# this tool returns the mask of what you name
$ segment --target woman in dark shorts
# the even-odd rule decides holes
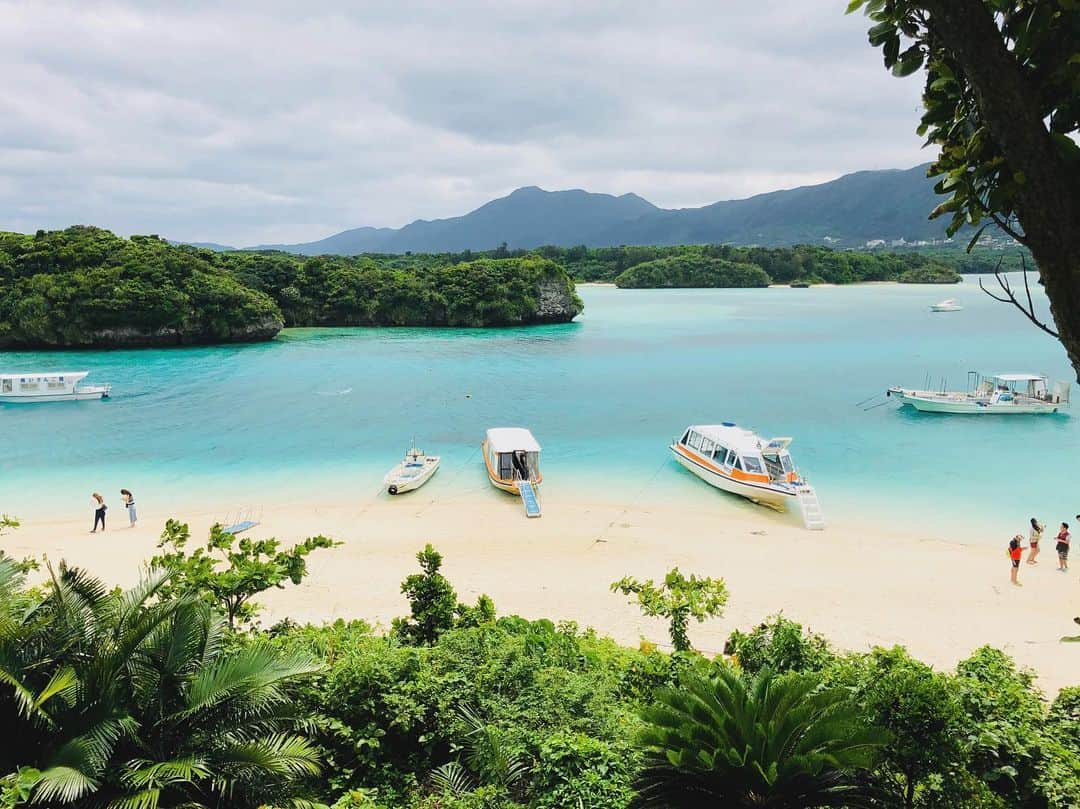
[[[1009,542],[1008,551],[1011,562],[1011,566],[1010,579],[1012,584],[1016,586],[1022,586],[1018,580],[1018,573],[1023,553],[1024,547],[1022,544],[1022,535],[1018,534]]]
[[[1068,568],[1068,556],[1070,541],[1069,524],[1062,522],[1060,531],[1056,538],[1056,548],[1059,560],[1059,566],[1058,570],[1061,572],[1067,572]]]

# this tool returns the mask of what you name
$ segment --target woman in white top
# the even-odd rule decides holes
[[[122,501],[128,511],[129,521],[129,527],[134,528],[137,521],[137,516],[135,502],[133,495],[129,489],[120,489]]]
[[[1027,564],[1037,564],[1037,560],[1040,550],[1040,543],[1044,529],[1044,526],[1038,522],[1036,518],[1032,517],[1030,521],[1031,526],[1029,537],[1029,544],[1030,548],[1027,560]]]
[[[107,507],[100,493],[94,492],[90,499],[90,504],[94,512],[94,523],[91,533],[96,533],[99,521],[103,532],[105,529],[105,516]]]

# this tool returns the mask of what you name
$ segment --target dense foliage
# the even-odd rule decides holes
[[[828,806],[936,809],[947,807],[1048,809],[1080,803],[1080,689],[1065,689],[1049,707],[1031,678],[1000,651],[982,647],[950,673],[934,671],[899,648],[840,655],[823,639],[780,615],[730,636],[726,656],[710,660],[689,650],[666,654],[644,640],[638,649],[622,647],[574,624],[496,616],[489,598],[464,607],[440,571],[441,557],[430,545],[417,555],[422,570],[402,582],[411,613],[383,635],[361,621],[307,627],[284,622],[264,631],[230,632],[219,592],[188,576],[185,586],[172,586],[167,570],[150,571],[132,591],[110,591],[84,572],[61,567],[40,589],[27,587],[20,566],[0,559],[0,719],[8,731],[0,742],[0,808],[37,804],[78,807],[241,807],[303,805],[341,809],[625,809],[634,806]],[[727,597],[722,581],[671,573],[662,585],[627,579],[615,585],[685,630],[687,619],[717,614]]]
[[[76,346],[161,345],[269,339],[287,325],[497,326],[570,321],[583,307],[562,267],[536,256],[452,262],[445,256],[405,257],[301,257],[278,253],[216,252],[167,242],[151,235],[122,239],[102,229],[81,226],[32,236],[0,232],[0,346]]]
[[[299,778],[319,773],[319,754],[297,729],[305,720],[290,710],[293,685],[320,667],[312,657],[298,652],[283,653],[261,639],[229,651],[224,623],[204,602],[193,598],[158,599],[168,575],[151,570],[133,590],[110,590],[82,570],[60,567],[41,592],[26,589],[22,575],[10,561],[0,560],[0,712],[4,731],[0,739],[0,806],[10,807],[30,803],[49,806],[153,808],[158,806],[245,807],[288,803],[300,790]]]
[[[958,250],[853,251],[806,245],[790,247],[737,247],[729,245],[685,245],[681,246],[632,246],[601,248],[574,247],[570,248],[544,247],[535,251],[562,264],[576,280],[613,282],[621,286],[757,286],[798,281],[844,284],[857,282],[905,280],[904,274],[912,270],[924,270],[924,276],[936,282],[953,282],[959,280],[958,272],[992,272],[1000,258],[1008,258],[1012,255],[1001,251],[968,255]]]
[[[281,314],[271,298],[244,285],[212,259],[211,254],[172,246],[155,236],[121,238],[98,228],[75,227],[32,236],[0,232],[0,345],[60,346],[161,345],[266,339],[281,329]]]
[[[734,669],[720,665],[713,674],[686,673],[675,688],[659,689],[654,703],[643,710],[645,729],[640,739],[646,755],[639,785],[642,806],[664,809],[695,809],[704,805],[769,809],[798,809],[831,806],[868,806],[875,792],[869,775],[889,734],[862,721],[857,707],[843,687],[822,688],[820,675],[809,673],[779,675],[766,668],[748,680]]]
[[[447,256],[355,257],[324,256],[304,258],[281,254],[218,253],[214,259],[229,267],[242,282],[271,296],[281,308],[288,325],[353,326],[497,326],[569,321],[583,308],[565,271],[553,262],[533,255],[514,258],[485,257],[469,261],[449,261]]]
[[[622,272],[614,281],[621,288],[646,288],[669,287],[683,288],[704,287],[718,288],[767,287],[772,279],[759,267],[753,264],[736,262],[697,254],[685,254],[638,264]]]

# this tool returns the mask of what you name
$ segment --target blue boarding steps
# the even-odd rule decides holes
[[[530,481],[518,481],[517,487],[523,503],[527,518],[541,517],[541,510],[538,498],[535,489]]]
[[[225,533],[236,535],[259,525],[259,521],[249,520],[245,520],[223,527],[221,530]]]

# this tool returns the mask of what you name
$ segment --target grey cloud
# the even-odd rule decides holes
[[[89,221],[124,233],[155,232],[177,238],[244,244],[315,239],[345,228],[456,215],[522,185],[637,193],[664,207],[688,206],[825,179],[862,168],[905,167],[929,158],[916,135],[920,81],[890,78],[865,40],[866,20],[843,15],[843,3],[830,0],[676,0],[672,3],[509,0],[502,2],[290,2],[178,3],[125,0],[110,3],[0,2],[0,76],[0,229],[32,230]]]

